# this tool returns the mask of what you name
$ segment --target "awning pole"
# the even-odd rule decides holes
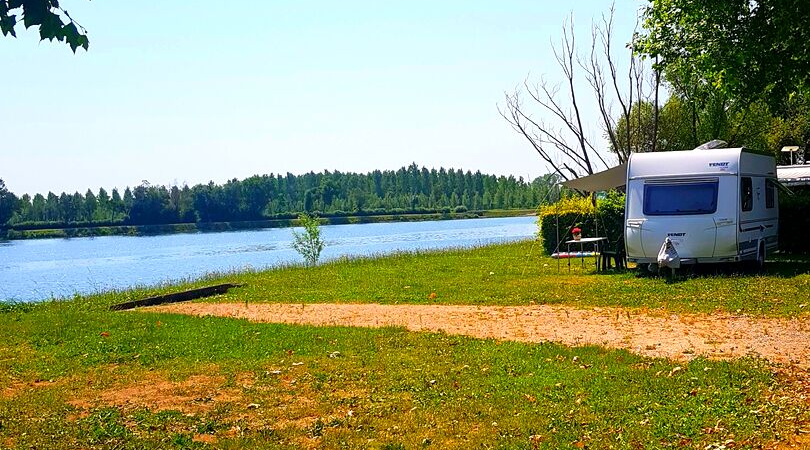
[[[556,246],[557,246],[556,250],[558,254],[557,261],[558,274],[560,270],[559,243],[560,245],[559,230],[559,203],[561,200],[561,185],[557,183],[558,189],[558,196],[557,200],[555,204],[555,209],[556,231]]]

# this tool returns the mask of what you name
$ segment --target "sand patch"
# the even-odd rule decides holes
[[[760,318],[724,313],[702,314],[675,314],[660,310],[646,311],[608,307],[583,309],[567,306],[534,305],[528,306],[383,305],[379,304],[287,304],[179,303],[148,308],[142,310],[202,316],[233,317],[257,322],[337,326],[378,327],[400,326],[412,331],[440,331],[448,334],[525,342],[555,342],[571,346],[594,345],[627,350],[646,356],[685,360],[700,356],[716,359],[729,359],[750,355],[765,358],[773,362],[810,370],[810,318]]]

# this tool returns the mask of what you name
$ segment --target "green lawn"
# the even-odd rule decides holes
[[[795,316],[810,310],[810,261],[780,259],[769,262],[766,273],[761,275],[731,272],[681,276],[673,283],[662,277],[639,276],[635,272],[595,274],[592,260],[582,269],[580,260],[573,260],[569,274],[567,260],[559,262],[542,255],[539,244],[519,243],[443,252],[432,252],[330,262],[314,268],[290,267],[262,272],[212,277],[192,285],[220,282],[237,282],[246,285],[209,301],[306,303],[313,302],[341,302],[376,303],[516,305],[541,304],[566,304],[580,306],[616,306],[653,309],[662,308],[676,312],[709,312],[717,310],[765,316]],[[100,302],[122,301],[153,293],[179,290],[173,287],[97,297]],[[435,299],[428,299],[434,291],[437,295]]]
[[[596,347],[570,348],[552,344],[533,345],[408,332],[394,328],[374,330],[256,324],[224,318],[198,318],[146,313],[111,313],[86,302],[48,303],[29,311],[15,310],[0,315],[0,382],[8,387],[0,397],[0,448],[83,448],[300,448],[304,447],[393,449],[404,448],[581,448],[602,449],[703,448],[732,440],[741,448],[751,448],[793,433],[807,416],[806,406],[787,390],[792,388],[760,362],[748,359],[731,363],[700,360],[679,364]],[[120,393],[134,399],[130,405],[109,400]],[[180,391],[152,391],[156,385],[171,385]],[[224,401],[210,398],[225,391]]]
[[[685,364],[596,347],[569,348],[553,344],[521,344],[397,330],[255,324],[228,318],[200,318],[141,312],[109,312],[109,304],[180,287],[165,287],[76,298],[69,301],[0,306],[0,448],[21,449],[347,448],[666,449],[756,448],[792,436],[810,420],[806,403],[796,394],[799,386],[762,361],[746,359],[727,363],[698,359]],[[523,243],[475,249],[335,262],[310,269],[296,267],[196,281],[193,286],[221,279],[245,283],[244,287],[206,301],[348,302],[501,304],[556,303],[663,308],[675,311],[740,310],[754,314],[791,315],[804,313],[810,282],[806,263],[776,262],[764,276],[736,275],[694,276],[672,283],[656,278],[641,278],[631,273],[600,275],[580,270],[576,261],[571,272],[539,254],[539,246]]]

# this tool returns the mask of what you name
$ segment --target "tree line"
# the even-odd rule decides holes
[[[626,161],[632,153],[691,149],[716,138],[725,141],[729,147],[746,147],[774,154],[780,164],[790,163],[791,156],[779,151],[785,146],[810,147],[810,30],[797,25],[810,22],[810,3],[805,0],[764,0],[753,2],[738,0],[650,0],[640,13],[641,28],[631,36],[614,37],[614,8],[592,22],[590,41],[576,42],[573,18],[563,25],[559,44],[551,46],[562,82],[554,86],[544,77],[534,83],[529,79],[512,92],[507,92],[499,112],[527,141],[558,177],[567,180],[589,175]],[[588,122],[583,111],[597,111],[597,120]],[[806,160],[803,153],[795,155],[801,164]]]
[[[150,185],[147,181],[134,188],[118,189],[56,194],[54,193],[16,196],[7,190],[0,179],[0,224],[19,229],[31,228],[128,224],[135,225],[205,222],[247,221],[294,217],[303,212],[322,215],[355,215],[417,213],[501,209],[534,208],[542,203],[555,200],[556,177],[548,175],[529,182],[521,177],[488,175],[453,169],[429,169],[412,164],[395,171],[375,171],[365,174],[325,171],[321,173],[256,175],[242,180],[234,179],[222,184],[213,183],[177,186]]]

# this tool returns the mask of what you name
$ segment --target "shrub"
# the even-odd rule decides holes
[[[617,242],[622,236],[624,229],[624,211],[625,195],[611,190],[603,199],[598,200],[596,209],[593,207],[589,199],[580,197],[561,200],[556,204],[541,207],[539,215],[540,236],[543,242],[543,248],[549,255],[557,249],[556,214],[559,214],[559,237],[562,242],[571,239],[570,229],[576,224],[581,228],[583,237],[596,236],[594,212],[597,212],[599,223],[599,235],[608,237],[610,244]],[[779,200],[779,250],[789,253],[810,253],[810,241],[807,237],[807,233],[810,228],[810,190],[801,190],[792,195],[780,195]]]
[[[454,212],[457,213],[464,213],[468,211],[467,207],[463,205],[459,205],[454,208]]]
[[[554,204],[541,207],[538,214],[539,233],[545,252],[550,254],[558,250],[558,246],[562,247],[564,242],[572,238],[571,231],[575,226],[581,228],[583,237],[606,236],[612,245],[620,239],[623,233],[625,195],[611,190],[604,198],[597,200],[597,204],[595,208],[590,199],[582,197],[565,198]],[[559,243],[557,226],[559,222]]]
[[[581,228],[583,236],[593,236],[594,227],[593,222],[594,208],[589,198],[579,197],[561,199],[558,203],[542,206],[539,211],[538,218],[539,231],[544,249],[548,255],[556,251],[561,242],[571,239],[571,231],[575,226]]]
[[[299,217],[300,226],[304,227],[304,232],[300,233],[293,229],[293,238],[294,236],[293,248],[304,257],[307,266],[314,266],[317,262],[324,245],[321,235],[320,224],[317,217],[301,214]]]
[[[605,197],[597,201],[597,211],[599,223],[599,232],[601,236],[607,237],[611,246],[623,238],[625,217],[625,194],[615,191],[609,191]]]

